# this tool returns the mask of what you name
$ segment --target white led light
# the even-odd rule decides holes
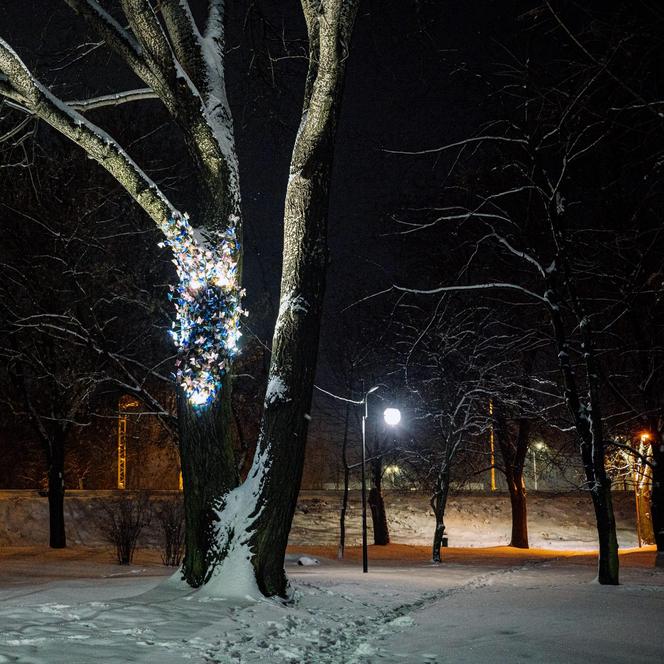
[[[384,412],[384,420],[387,424],[391,426],[395,426],[399,424],[401,420],[401,413],[399,409],[395,408],[386,408]]]

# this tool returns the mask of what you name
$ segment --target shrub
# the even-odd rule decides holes
[[[109,542],[115,546],[118,563],[124,565],[131,564],[138,539],[141,532],[150,523],[152,510],[147,492],[139,492],[136,496],[126,495],[107,503],[103,503],[103,515],[101,525],[104,535]]]
[[[167,500],[162,503],[157,515],[160,524],[162,537],[161,544],[161,556],[163,564],[169,566],[179,566],[182,560],[184,547],[184,510],[181,498],[177,497],[173,500]]]

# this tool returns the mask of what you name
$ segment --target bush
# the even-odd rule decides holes
[[[173,500],[167,500],[163,502],[158,513],[158,518],[161,528],[162,537],[161,546],[161,556],[163,564],[169,566],[179,566],[182,560],[184,547],[184,508],[181,500],[179,497]]]
[[[103,504],[103,516],[101,524],[104,535],[109,542],[115,546],[118,563],[124,565],[131,564],[138,539],[141,532],[150,523],[152,510],[147,492],[139,492],[136,496],[127,495],[108,503]]]

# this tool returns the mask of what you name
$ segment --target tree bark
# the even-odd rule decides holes
[[[64,519],[64,497],[65,493],[64,482],[64,433],[57,432],[51,439],[48,462],[48,493],[49,515],[49,547],[54,548],[66,548],[66,535]]]
[[[382,459],[378,457],[371,461],[372,486],[369,492],[368,502],[370,507],[372,521],[374,545],[386,545],[390,543],[389,530],[386,514],[384,499],[382,493]]]
[[[259,589],[266,595],[287,595],[287,581],[284,569],[284,557],[302,475],[308,421],[316,364],[328,252],[327,247],[327,215],[334,144],[350,38],[358,3],[340,0],[313,2],[306,0],[302,3],[309,36],[309,63],[302,117],[293,152],[284,213],[284,242],[280,305],[273,341],[271,366],[256,460],[267,457],[269,469],[256,468],[250,472],[263,472],[263,477],[250,544],[253,553],[252,560]]]
[[[183,477],[185,521],[185,553],[182,565],[183,578],[193,587],[198,587],[208,580],[215,562],[214,536],[215,512],[219,498],[238,485],[239,479],[233,453],[231,419],[231,396],[229,379],[222,389],[221,395],[207,409],[195,409],[180,390],[177,398],[181,468]]]

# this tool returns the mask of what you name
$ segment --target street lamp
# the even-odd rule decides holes
[[[401,414],[400,410],[396,408],[391,407],[385,409],[384,414],[384,419],[386,423],[391,426],[395,426],[399,424],[401,420]]]
[[[361,403],[364,407],[362,419],[362,446],[361,469],[362,499],[362,536],[363,558],[363,574],[368,572],[367,522],[366,478],[366,421],[368,417],[368,396],[379,389],[379,386],[374,386],[365,392]],[[390,426],[397,426],[401,420],[401,414],[398,408],[386,408],[384,412],[384,422]]]

